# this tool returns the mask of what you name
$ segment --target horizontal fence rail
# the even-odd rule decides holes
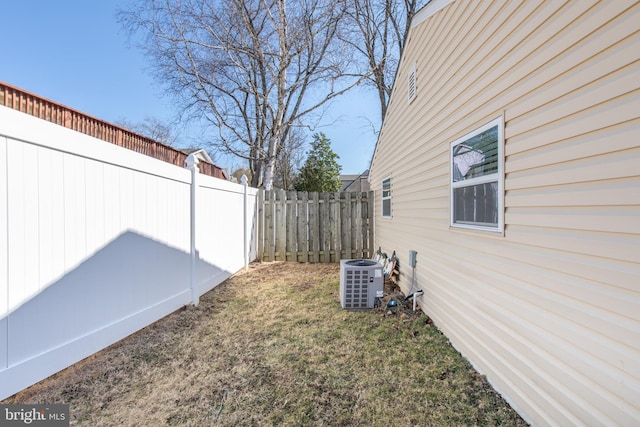
[[[82,133],[181,167],[184,167],[188,154],[167,145],[91,116],[10,85],[0,82],[0,104],[7,107]],[[219,178],[226,179],[224,171],[219,167],[202,160],[198,165],[201,173],[207,175]]]
[[[259,228],[258,237],[258,257],[263,261],[326,262],[338,262],[342,259],[369,258],[372,253],[373,242],[372,193],[360,192],[328,193],[286,191],[282,190],[272,190],[259,192],[258,209]]]

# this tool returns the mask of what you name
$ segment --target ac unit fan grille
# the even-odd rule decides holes
[[[349,270],[345,272],[345,308],[368,308],[369,270]]]

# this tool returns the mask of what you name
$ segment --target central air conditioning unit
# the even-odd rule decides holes
[[[383,270],[383,266],[375,261],[364,259],[357,259],[355,260],[341,260],[340,269],[340,298],[342,308],[349,309],[372,308],[375,306],[376,298],[382,298],[384,281]]]

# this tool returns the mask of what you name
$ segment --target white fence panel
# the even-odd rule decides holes
[[[244,225],[243,202],[244,194],[243,187],[232,183],[206,176],[199,176],[198,223],[198,228],[202,227],[202,234],[210,236],[216,236],[216,239],[198,239],[199,258],[210,264],[216,260],[228,267],[227,274],[237,271],[244,266]],[[249,220],[253,222],[253,213],[255,209],[256,189],[249,189],[248,197],[253,201],[250,207],[251,211]],[[202,282],[197,284],[202,287]]]
[[[8,322],[9,302],[7,297],[9,289],[8,282],[8,256],[3,254],[8,254],[8,207],[3,207],[0,202],[0,371],[5,370],[8,365],[8,349],[6,345],[8,341]],[[0,195],[0,201],[8,201],[8,185],[7,174],[1,172],[7,170],[7,142],[5,137],[0,134]]]
[[[197,176],[196,252],[191,254],[191,171],[113,145],[0,106],[0,199],[7,204],[0,209],[0,400],[68,366],[155,321],[192,300],[191,283],[197,284],[196,297],[217,285],[244,265],[244,186],[205,176]],[[250,205],[255,209],[256,190],[249,188]]]

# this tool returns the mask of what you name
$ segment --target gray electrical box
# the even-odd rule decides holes
[[[374,261],[366,259],[358,259],[354,260],[341,260],[340,269],[340,299],[342,308],[351,309],[370,308],[374,308],[376,298],[383,298],[383,288],[384,282],[383,269],[382,265]]]
[[[409,266],[413,268],[417,267],[416,266],[416,262],[417,252],[414,250],[410,250],[409,253]]]

